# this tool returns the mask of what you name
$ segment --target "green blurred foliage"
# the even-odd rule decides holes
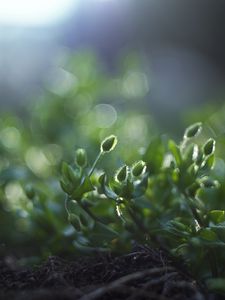
[[[158,133],[155,124],[147,109],[144,99],[150,89],[147,77],[140,68],[140,62],[135,54],[127,55],[120,63],[120,74],[110,75],[104,68],[96,56],[86,50],[79,53],[66,55],[60,58],[54,70],[46,76],[45,87],[37,99],[32,99],[23,109],[21,114],[1,112],[0,125],[0,205],[1,235],[0,254],[4,255],[12,253],[19,257],[24,256],[46,256],[52,253],[57,254],[69,254],[77,251],[72,244],[74,240],[74,231],[68,222],[64,207],[64,197],[59,184],[59,172],[63,161],[74,161],[76,148],[87,147],[89,161],[93,160],[98,150],[100,140],[111,133],[116,134],[122,143],[117,148],[115,155],[104,161],[104,167],[109,171],[115,166],[119,166],[121,161],[130,162],[138,153],[141,147],[146,147],[149,141],[149,137]],[[26,196],[26,189],[31,183],[35,188],[35,195],[31,200]]]

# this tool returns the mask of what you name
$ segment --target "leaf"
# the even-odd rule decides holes
[[[147,170],[151,170],[151,174],[153,174],[160,170],[161,167],[164,159],[165,149],[163,142],[161,137],[156,137],[152,139],[143,157],[143,161],[145,161],[147,165]]]
[[[168,145],[168,147],[174,157],[175,160],[178,167],[181,163],[181,159],[182,161],[180,150],[176,143],[172,140],[169,140]]]
[[[208,213],[209,221],[213,222],[214,224],[218,224],[224,222],[225,222],[225,211],[223,210],[213,210]]]
[[[71,188],[69,184],[64,182],[63,180],[60,180],[60,185],[62,189],[65,193],[70,194],[71,192]]]
[[[80,183],[80,178],[79,174],[76,171],[72,170],[74,169],[70,166],[67,167],[68,178],[73,185],[76,186]]]
[[[69,171],[68,173],[69,165],[65,162],[62,163],[61,172],[64,178],[69,179]]]
[[[208,241],[212,241],[214,242],[218,240],[218,237],[216,233],[210,228],[205,228],[200,230],[199,229],[198,233],[200,237]]]
[[[74,190],[76,191],[73,191],[72,196],[73,199],[77,200],[81,199],[84,194],[92,191],[95,190],[95,189],[91,182],[89,177],[87,175],[79,187]]]

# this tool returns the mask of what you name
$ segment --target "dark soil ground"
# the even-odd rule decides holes
[[[110,299],[141,300],[157,299],[161,300],[172,299],[182,300],[189,299],[195,300],[218,299],[213,296],[207,297],[193,279],[178,268],[174,266],[170,260],[159,250],[154,250],[143,247],[137,247],[133,252],[126,255],[116,256],[108,255],[97,255],[94,257],[82,257],[70,262],[63,260],[58,257],[50,257],[46,262],[41,265],[31,269],[17,268],[13,267],[4,261],[0,262],[0,299],[9,300],[52,300],[106,300]]]

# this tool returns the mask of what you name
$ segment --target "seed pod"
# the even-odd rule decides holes
[[[213,154],[215,150],[215,145],[216,143],[214,139],[210,138],[204,145],[203,148],[204,154],[207,155]]]
[[[188,127],[185,131],[184,135],[184,139],[187,139],[195,137],[201,132],[202,128],[202,124],[203,123],[200,122],[196,123]]]
[[[81,226],[79,217],[76,215],[72,213],[71,212],[68,216],[68,220],[75,229],[75,230],[79,231],[81,230]]]
[[[131,171],[133,176],[137,177],[141,175],[145,172],[146,168],[146,163],[144,161],[140,160],[141,161],[136,162],[132,167]]]
[[[75,161],[78,167],[84,168],[87,164],[87,155],[85,149],[79,148],[81,149],[78,149],[76,150]]]
[[[125,181],[127,178],[128,173],[128,169],[127,165],[125,165],[120,168],[118,170],[115,175],[115,177],[116,181],[121,182]]]
[[[100,147],[101,153],[104,153],[112,151],[115,147],[117,143],[117,137],[114,135],[110,135],[110,136],[105,138],[102,142]]]

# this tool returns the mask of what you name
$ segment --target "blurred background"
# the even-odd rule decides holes
[[[104,137],[113,133],[117,135],[119,142],[113,156],[98,166],[99,172],[103,169],[112,174],[124,163],[130,165],[144,154],[151,141],[155,146],[152,153],[153,164],[162,147],[157,138],[162,132],[177,139],[181,137],[185,127],[191,123],[200,121],[204,123],[204,130],[200,139],[204,140],[210,136],[217,140],[217,156],[224,159],[225,108],[224,103],[225,81],[225,41],[224,37],[225,17],[225,2],[221,0],[50,0],[0,0],[0,229],[0,256],[9,253],[19,257],[74,253],[79,237],[82,243],[93,237],[91,232],[89,237],[78,236],[72,227],[68,222],[63,203],[64,195],[59,185],[60,172],[62,161],[73,162],[75,149],[82,146],[87,149],[90,166],[99,150],[99,143]],[[102,208],[96,207],[104,216],[110,216],[115,206],[108,204]],[[216,170],[220,170],[222,181],[225,177],[225,163],[219,158]],[[31,200],[27,195],[27,188],[30,184],[36,190]]]
[[[143,92],[148,104],[149,110],[164,128],[173,128],[174,115],[179,119],[183,112],[191,108],[216,101],[222,105],[223,101],[225,69],[225,46],[224,37],[225,15],[225,3],[221,0],[216,1],[208,0],[167,0],[145,0],[141,1],[133,0],[60,0],[42,1],[15,0],[5,1],[1,0],[0,5],[0,99],[1,109],[7,106],[16,109],[21,102],[30,101],[38,95],[48,79],[52,77],[63,56],[75,51],[89,50],[95,53],[104,67],[112,76],[121,72],[121,61],[129,52],[134,52],[139,56],[142,73],[134,75],[139,82],[147,78],[148,84],[147,90]]]

